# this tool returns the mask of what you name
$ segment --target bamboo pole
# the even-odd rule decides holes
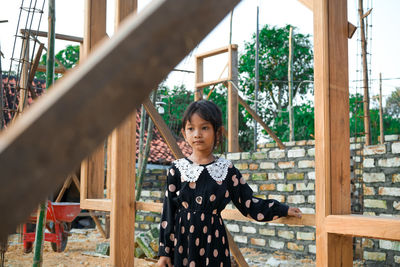
[[[55,51],[55,0],[49,0],[48,5],[48,29],[49,33],[48,40],[48,48],[46,68],[46,85],[47,91],[54,81],[54,71],[55,63],[54,65]],[[41,267],[42,265],[43,252],[44,240],[44,231],[46,223],[47,205],[47,200],[43,201],[45,202],[39,205],[38,217],[37,219],[35,241],[33,267]],[[29,42],[29,36],[27,35],[26,41]]]
[[[294,141],[294,124],[293,103],[293,73],[292,69],[293,65],[293,37],[292,39],[293,31],[293,27],[290,27],[289,36],[289,55],[288,60],[289,58],[288,67],[288,77],[289,97],[289,115],[290,141]]]
[[[384,134],[383,117],[382,97],[382,73],[380,73],[379,76],[380,85],[379,90],[379,107],[380,125],[380,143],[383,144],[384,144],[385,140]]]
[[[367,41],[365,35],[364,15],[363,12],[363,0],[358,0],[359,6],[359,14],[361,37],[362,62],[363,68],[363,84],[364,92],[363,101],[364,119],[364,123],[365,143],[367,145],[371,145],[371,132],[370,123],[369,100],[369,87],[367,59]]]

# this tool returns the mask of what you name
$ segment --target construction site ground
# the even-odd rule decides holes
[[[53,252],[49,242],[45,242],[43,257],[43,267],[50,267],[85,266],[102,267],[111,266],[110,259],[108,256],[96,255],[96,244],[109,241],[104,239],[97,230],[91,229],[73,229],[69,238],[67,246],[64,252],[60,253]],[[311,259],[296,259],[289,255],[279,252],[268,254],[253,249],[243,248],[241,250],[250,267],[267,267],[271,266],[282,267],[294,266],[315,267],[315,262]],[[26,254],[23,251],[23,246],[19,234],[9,236],[9,246],[5,255],[5,266],[12,267],[19,267],[32,266],[33,256],[33,252]],[[155,260],[148,260],[135,258],[135,266],[140,267],[152,267],[157,265]],[[232,267],[237,266],[233,262]]]

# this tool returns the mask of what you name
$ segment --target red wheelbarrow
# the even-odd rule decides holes
[[[54,202],[48,201],[47,209],[46,222],[46,228],[49,232],[44,233],[44,240],[51,242],[51,246],[54,252],[61,252],[65,250],[67,244],[69,232],[69,228],[68,223],[70,223],[77,217],[80,212],[80,203]],[[32,246],[35,240],[35,231],[31,232],[28,232],[28,228],[32,223],[36,223],[37,217],[36,211],[35,213],[30,215],[29,222],[24,224],[23,229],[23,238],[24,252],[28,253],[32,251]]]

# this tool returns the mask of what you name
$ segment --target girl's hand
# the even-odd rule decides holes
[[[170,257],[162,256],[159,258],[158,265],[160,267],[173,267],[172,262],[171,264],[171,259]]]
[[[298,208],[293,207],[289,207],[288,212],[288,216],[292,216],[295,217],[300,218],[302,217],[302,213],[300,209]]]

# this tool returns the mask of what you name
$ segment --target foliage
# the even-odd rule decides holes
[[[69,69],[75,67],[79,60],[79,45],[74,46],[70,45],[69,45],[64,49],[60,50],[55,56],[57,60],[58,60],[62,63],[65,68]],[[36,72],[35,78],[38,79],[45,80],[46,78],[46,73],[44,72]],[[40,65],[46,65],[47,61],[47,52],[45,55],[44,53],[40,62]],[[55,79],[60,78],[62,74],[55,74]],[[60,67],[60,66],[56,61],[55,63],[55,67]]]
[[[295,140],[308,140],[314,138],[314,107],[312,102],[308,101],[307,103],[293,107],[294,127],[294,134]],[[285,111],[286,112],[282,112],[282,115],[274,119],[272,129],[275,133],[279,137],[281,141],[290,141],[289,117],[289,113]]]
[[[396,87],[395,91],[387,98],[385,111],[391,116],[394,118],[400,118],[400,87]]]
[[[364,114],[363,107],[363,98],[361,94],[351,95],[349,100],[350,108],[350,137],[356,137],[363,136],[364,130],[364,123],[363,118]],[[384,135],[393,134],[400,134],[400,118],[396,118],[387,113],[384,112],[383,119]],[[370,109],[371,135],[372,143],[378,143],[380,134],[379,119],[379,109]]]
[[[259,99],[259,107],[268,107],[263,109],[258,109],[258,113],[263,119],[268,126],[278,116],[282,115],[281,111],[287,109],[288,103],[288,78],[289,32],[291,25],[287,25],[281,28],[265,25],[261,30],[259,34],[259,78],[260,76],[259,91],[261,96]],[[295,27],[293,27],[293,61],[293,98],[297,95],[302,99],[313,90],[309,83],[301,82],[308,80],[313,80],[313,55],[312,46],[309,35],[304,35],[297,32]],[[240,57],[239,61],[240,85],[240,90],[246,95],[248,99],[254,99],[255,61],[255,57],[256,35],[254,33],[250,42],[245,43],[245,51]],[[249,120],[249,116],[246,116],[246,120]],[[283,118],[277,121],[283,121]]]

